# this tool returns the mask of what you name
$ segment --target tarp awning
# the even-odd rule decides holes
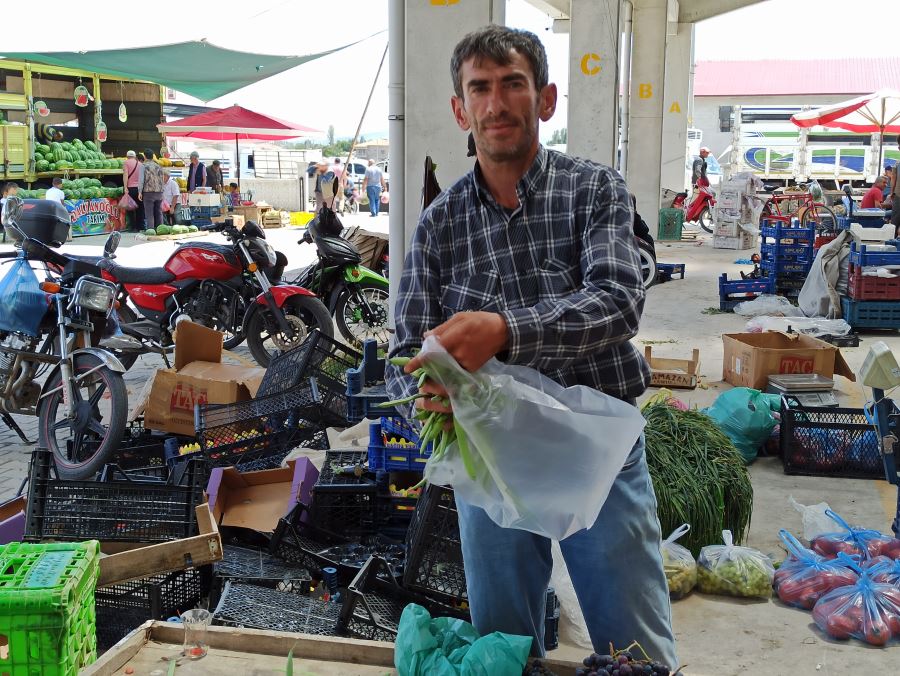
[[[0,53],[5,58],[78,69],[135,80],[151,81],[207,102],[302,64],[342,50],[359,43],[361,40],[328,51],[302,56],[267,55],[230,50],[204,41],[194,41],[167,45],[129,49],[76,52],[48,52],[44,53],[12,52]]]

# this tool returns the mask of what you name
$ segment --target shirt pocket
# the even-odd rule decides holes
[[[448,318],[458,312],[483,310],[488,311],[496,311],[500,305],[498,294],[499,278],[498,273],[494,270],[476,273],[464,280],[449,282],[442,292],[441,301],[445,317]]]
[[[539,272],[541,294],[542,298],[560,298],[571,294],[581,286],[581,272],[579,264],[572,264],[556,258],[547,258],[541,265]]]

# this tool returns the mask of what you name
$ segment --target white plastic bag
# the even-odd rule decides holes
[[[753,333],[759,333],[769,331],[787,332],[789,328],[796,333],[814,336],[829,335],[847,335],[852,328],[844,319],[833,319],[798,317],[785,317],[757,316],[749,320],[746,325],[746,331]]]
[[[432,335],[425,340],[421,353],[435,379],[448,390],[456,421],[467,435],[473,462],[475,480],[469,477],[455,443],[443,457],[426,465],[425,478],[433,484],[450,485],[464,502],[480,507],[501,527],[524,529],[558,541],[594,524],[616,477],[646,423],[636,407],[585,386],[563,387],[531,368],[505,365],[493,358],[475,374],[465,371]]]
[[[790,504],[801,514],[804,538],[809,542],[818,536],[825,533],[831,533],[834,529],[834,522],[825,513],[831,509],[827,502],[822,502],[809,506],[805,506],[801,504],[791,495],[789,499]]]
[[[552,548],[553,567],[550,584],[553,588],[560,603],[561,613],[559,627],[559,638],[561,644],[573,644],[586,650],[592,650],[592,644],[580,606],[558,542],[553,541]]]
[[[734,309],[735,314],[746,317],[751,317],[767,315],[772,316],[803,316],[803,312],[799,308],[795,306],[785,297],[768,294],[763,294],[752,300],[743,302],[738,304]]]

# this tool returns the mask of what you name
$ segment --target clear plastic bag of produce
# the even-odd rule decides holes
[[[837,588],[821,597],[813,608],[812,616],[819,628],[833,638],[838,639],[856,638],[872,645],[883,646],[895,637],[900,639],[900,588],[893,585],[875,582],[872,578],[871,571],[861,570],[845,553],[838,556],[857,571],[859,578],[855,584]]]
[[[818,599],[835,588],[854,584],[858,579],[858,574],[840,560],[827,559],[809,549],[804,548],[798,540],[786,530],[782,529],[778,533],[788,552],[786,559],[774,574],[773,587],[780,600],[789,605],[806,609],[812,609]]]
[[[484,510],[501,527],[523,529],[558,541],[593,525],[625,460],[641,434],[646,421],[635,407],[586,386],[563,387],[531,368],[505,365],[493,358],[475,373],[466,372],[433,336],[427,338],[420,353],[426,360],[429,372],[449,393],[455,420],[468,439],[471,476],[455,443],[436,461],[430,460],[425,467],[425,478],[433,484],[452,485],[459,498]]]
[[[724,545],[710,545],[702,548],[698,561],[698,589],[704,593],[753,598],[771,598],[774,568],[770,559],[756,549],[734,545],[731,531],[725,529],[722,533]]]
[[[826,533],[818,536],[811,541],[811,549],[827,558],[834,558],[840,553],[862,556],[865,560],[883,555],[892,559],[900,557],[900,540],[884,534],[878,531],[851,526],[831,509],[825,513],[844,530],[840,532]]]
[[[690,551],[675,541],[690,531],[690,524],[683,524],[661,543],[661,550],[665,573],[671,598],[676,599],[682,598],[692,591],[697,582],[697,565]]]
[[[433,618],[424,607],[410,602],[403,610],[399,624],[394,653],[395,665],[399,676],[520,676],[531,649],[533,638],[497,632],[481,637],[471,624],[462,620],[446,617]]]
[[[801,514],[804,537],[807,541],[811,541],[816,537],[821,534],[830,532],[832,528],[832,522],[826,513],[831,509],[827,502],[822,502],[809,506],[802,505],[791,495],[789,499],[790,504]]]
[[[873,559],[868,569],[870,575],[875,582],[880,583],[889,584],[900,587],[900,559],[896,560],[891,560],[886,557],[878,557],[877,559]]]

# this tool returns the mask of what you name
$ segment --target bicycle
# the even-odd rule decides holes
[[[801,227],[807,227],[811,224],[815,225],[817,233],[834,232],[838,231],[837,222],[837,216],[831,208],[820,202],[816,202],[813,194],[808,188],[814,183],[798,183],[797,185],[804,192],[786,192],[779,194],[774,194],[767,201],[762,209],[761,219],[789,224],[793,218],[799,217]],[[788,203],[784,212],[781,207],[783,203]],[[796,205],[789,204],[796,201]]]

